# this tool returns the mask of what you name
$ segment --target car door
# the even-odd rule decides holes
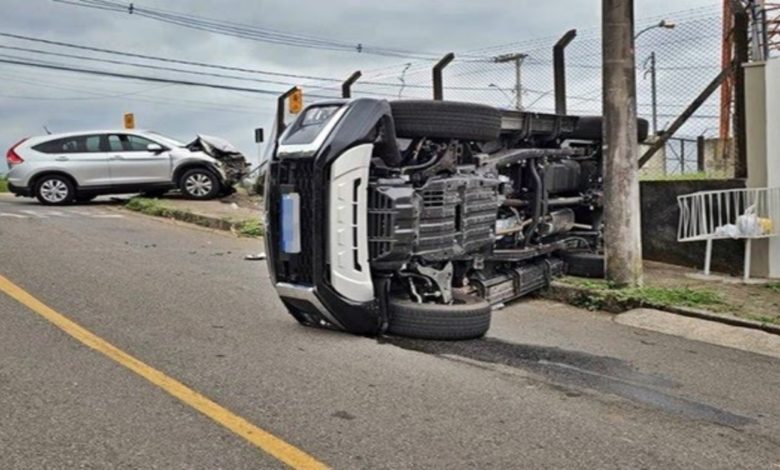
[[[80,187],[92,187],[109,186],[111,182],[108,155],[102,151],[102,136],[98,134],[91,135],[79,135],[60,138],[42,143],[32,148],[37,151],[46,154],[50,157],[49,169],[62,171],[72,176]]]
[[[106,142],[109,152],[109,165],[112,185],[142,186],[148,184],[171,182],[171,162],[168,148],[149,139],[133,134],[116,133],[107,135]],[[155,152],[147,150],[150,144],[158,144],[163,151]]]

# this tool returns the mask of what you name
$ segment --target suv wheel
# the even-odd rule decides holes
[[[68,178],[57,175],[43,176],[37,183],[35,187],[35,196],[43,205],[64,205],[73,202],[75,192],[73,184]]]
[[[491,308],[490,304],[477,296],[455,296],[455,302],[451,305],[428,303],[416,303],[407,299],[389,298],[389,309],[390,317],[388,333],[392,335],[410,338],[437,340],[462,340],[479,338],[485,335],[490,326],[491,318]]]
[[[198,168],[186,171],[180,181],[180,189],[186,198],[193,199],[198,199],[202,200],[214,198],[219,192],[221,188],[218,178],[211,172],[205,169]]]

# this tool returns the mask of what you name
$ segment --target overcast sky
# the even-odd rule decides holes
[[[570,28],[597,28],[600,17],[599,0],[398,0],[394,1],[340,0],[254,0],[248,1],[143,0],[134,2],[139,7],[156,8],[351,43],[429,53],[473,51],[501,44],[558,36]],[[135,112],[137,127],[155,130],[185,140],[199,133],[217,135],[230,140],[254,160],[258,152],[252,137],[254,127],[270,127],[275,105],[272,96],[90,76],[0,63],[0,148],[4,151],[22,137],[44,134],[43,125],[53,132],[121,128],[123,112]],[[396,80],[408,59],[307,49],[259,42],[208,33],[122,13],[83,8],[47,0],[1,0],[0,32],[153,55],[287,73],[342,78],[358,68],[377,80]],[[17,57],[55,62],[80,67],[226,84],[277,91],[309,81],[288,78],[251,76],[284,83],[254,83],[109,65],[0,49],[0,58]],[[636,0],[637,19],[660,17],[668,13],[716,5],[717,0]],[[83,55],[88,53],[0,37],[0,45],[41,49]]]

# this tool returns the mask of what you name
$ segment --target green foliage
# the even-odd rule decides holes
[[[647,306],[668,307],[672,306],[689,307],[708,307],[724,305],[725,301],[721,295],[717,292],[706,289],[698,289],[685,287],[677,288],[648,287],[619,289],[611,285],[606,281],[599,281],[568,278],[564,281],[583,290],[577,297],[575,301],[578,306],[592,310],[612,310]]]
[[[7,182],[7,178],[4,176],[0,176],[0,193],[6,192],[8,191]]]
[[[132,199],[125,204],[125,208],[151,216],[168,217],[172,217],[174,211],[162,205],[158,200],[137,197]]]
[[[780,282],[776,282],[768,284],[765,287],[775,293],[780,294]]]
[[[690,173],[658,176],[660,175],[645,176],[639,177],[643,181],[691,181],[708,180],[727,179],[723,176],[719,177],[705,172],[698,172],[696,173]]]
[[[253,220],[248,220],[238,223],[235,228],[238,234],[245,237],[260,237],[264,234],[262,223],[257,219],[251,219]]]

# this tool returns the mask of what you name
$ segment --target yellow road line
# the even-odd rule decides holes
[[[297,469],[328,469],[326,465],[303,451],[251,423],[181,383],[114,346],[46,305],[0,274],[0,290],[55,325],[73,338],[130,370],[172,395],[290,467]]]

